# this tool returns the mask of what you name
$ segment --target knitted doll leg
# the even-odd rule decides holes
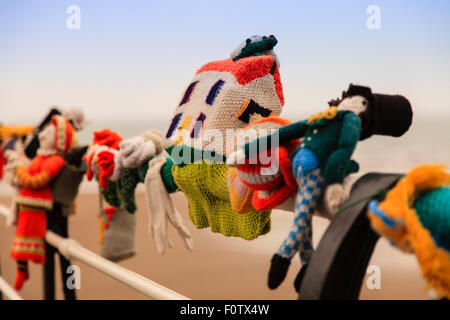
[[[318,200],[324,187],[324,180],[319,169],[315,169],[305,175],[298,175],[297,179],[299,187],[296,199],[295,214],[294,222],[288,235],[272,259],[268,282],[269,288],[273,289],[278,287],[284,279],[287,273],[292,257],[299,251],[302,261],[302,265],[307,264],[312,254],[313,247],[311,241],[312,230],[311,226],[312,216],[316,208]]]
[[[288,235],[279,249],[277,253],[282,257],[290,259],[299,251],[302,259],[302,264],[309,262],[312,251],[311,237],[312,233],[311,220],[324,186],[324,180],[319,169],[315,169],[304,176],[299,176],[297,179],[299,187],[296,199],[295,214],[294,223]]]
[[[306,264],[311,260],[312,254],[314,250],[312,244],[312,213],[308,214],[307,221],[307,227],[305,231],[304,232],[304,239],[303,244],[299,249],[299,254],[302,266]]]
[[[26,260],[18,260],[17,263],[17,269],[16,274],[14,287],[17,291],[21,290],[25,282],[29,278],[28,263]]]

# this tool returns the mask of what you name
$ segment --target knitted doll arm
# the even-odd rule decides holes
[[[327,184],[342,183],[344,179],[347,175],[358,171],[359,167],[358,163],[350,159],[359,139],[361,128],[361,120],[354,112],[350,112],[343,118],[343,122],[338,143],[338,147],[329,157],[324,167],[324,176]]]
[[[114,207],[119,208],[121,205],[121,201],[120,197],[119,192],[118,182],[111,182],[107,184],[106,188],[100,188],[103,198],[108,204]]]
[[[173,160],[170,158],[166,158],[166,162],[162,167],[160,172],[162,180],[166,189],[169,194],[172,193],[179,191],[179,187],[176,184],[173,178],[172,171],[172,169],[174,165]]]
[[[19,185],[22,187],[34,189],[39,189],[49,184],[51,180],[55,178],[59,173],[63,167],[65,162],[63,158],[59,156],[52,156],[45,160],[42,166],[42,171],[36,174],[30,174],[26,168],[22,166],[18,167],[16,172],[18,180]]]
[[[279,129],[270,135],[265,136],[254,140],[250,142],[245,145],[245,152],[248,159],[251,150],[256,150],[259,152],[262,150],[258,150],[259,146],[266,146],[269,150],[272,146],[272,142],[278,143],[278,145],[282,145],[286,143],[304,136],[308,127],[307,121],[300,121],[295,123],[290,124]]]
[[[236,151],[231,153],[227,159],[227,165],[232,167],[244,163],[245,160],[251,158],[251,156],[258,155],[263,151],[263,147],[266,150],[283,145],[304,136],[309,126],[308,125],[307,121],[300,121],[280,128],[276,130],[272,134],[263,136],[253,140],[245,144]],[[272,146],[272,142],[276,142],[276,146]]]
[[[138,170],[135,168],[124,168],[121,177],[119,181],[119,190],[120,198],[122,199],[123,205],[126,211],[130,213],[134,213],[137,208],[135,200],[135,190],[139,182],[140,182]]]

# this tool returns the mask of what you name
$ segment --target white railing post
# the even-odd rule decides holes
[[[69,259],[73,259],[81,261],[103,273],[104,273],[115,279],[136,290],[153,299],[164,300],[187,300],[188,298],[173,291],[138,274],[120,266],[104,258],[99,256],[83,247],[79,243],[72,239],[63,238],[56,234],[47,230],[46,237],[47,242],[54,246],[65,256]]]
[[[0,275],[0,292],[2,292],[5,297],[10,300],[23,300],[23,299]]]
[[[164,300],[188,300],[188,298],[169,289],[138,274],[132,271],[122,267],[96,254],[80,245],[77,241],[69,238],[64,238],[50,231],[46,231],[46,241],[58,249],[60,253],[69,259],[78,260],[103,273],[142,293],[147,296],[153,299]],[[8,209],[0,204],[0,213],[7,217]]]

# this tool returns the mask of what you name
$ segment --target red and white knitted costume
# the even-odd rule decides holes
[[[46,210],[51,210],[53,201],[50,186],[50,181],[56,177],[64,165],[64,159],[60,156],[56,155],[46,156],[38,155],[33,159],[28,168],[22,167],[18,167],[16,172],[19,184],[22,188],[16,201],[20,206],[19,216],[11,256],[17,260],[30,260],[37,263],[45,263],[44,243],[46,228]]]
[[[18,166],[16,170],[17,181],[21,189],[16,201],[19,206],[19,211],[16,232],[10,256],[18,262],[18,269],[16,275],[15,286],[16,290],[20,290],[23,285],[24,281],[28,279],[28,274],[27,261],[44,264],[45,260],[45,236],[47,224],[46,210],[51,210],[53,205],[53,200],[50,183],[59,173],[64,166],[65,160],[60,156],[55,154],[59,151],[62,152],[68,151],[76,142],[76,133],[70,123],[61,116],[54,116],[51,122],[47,128],[43,130],[44,134],[39,137],[41,146],[36,157],[31,162],[27,167],[22,166]],[[54,125],[54,129],[49,127]]]

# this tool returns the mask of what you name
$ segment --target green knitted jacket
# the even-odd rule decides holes
[[[359,139],[361,128],[361,119],[354,113],[347,110],[337,111],[336,117],[329,119],[324,117],[311,123],[306,120],[290,124],[277,130],[275,134],[279,135],[280,145],[281,143],[303,137],[302,141],[298,148],[306,148],[312,151],[316,156],[319,162],[319,166],[323,171],[325,180],[328,184],[337,183],[342,183],[346,175],[359,171],[359,166],[351,157]],[[272,135],[253,140],[245,145],[245,151],[248,156],[252,150],[258,150],[258,146],[265,145],[270,149]]]

